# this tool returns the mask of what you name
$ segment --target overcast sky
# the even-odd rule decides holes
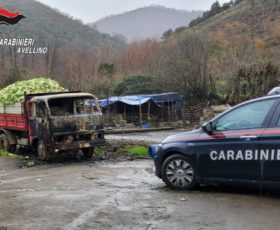
[[[108,16],[121,13],[128,11],[133,10],[140,7],[154,5],[161,5],[166,7],[179,9],[190,10],[208,10],[213,2],[216,0],[36,0],[57,9],[83,21],[87,23],[89,22],[93,22],[102,18]],[[219,0],[220,3],[228,2],[230,0]]]

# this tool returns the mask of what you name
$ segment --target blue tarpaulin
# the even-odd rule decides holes
[[[153,101],[156,105],[160,107],[166,105],[172,104],[180,108],[182,108],[183,104],[183,96],[178,93],[172,93],[153,94],[143,95],[136,95],[115,97],[111,97],[107,99],[104,99],[100,100],[100,106],[104,108],[105,107],[109,106],[118,102],[121,102],[128,105],[138,106],[144,104],[149,101]]]

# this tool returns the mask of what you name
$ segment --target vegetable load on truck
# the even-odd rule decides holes
[[[17,114],[22,114],[23,112],[23,107],[22,103],[24,100],[24,93],[28,94],[45,93],[64,92],[67,90],[62,87],[61,87],[57,81],[50,79],[44,78],[40,77],[42,78],[35,78],[30,80],[20,81],[14,83],[0,90],[0,113]]]
[[[43,78],[34,78],[34,79],[16,82],[0,90],[0,103],[4,105],[12,105],[18,102],[23,102],[24,98],[24,93],[28,94],[45,93],[50,93],[67,91],[62,87],[61,87],[57,81],[51,79]]]

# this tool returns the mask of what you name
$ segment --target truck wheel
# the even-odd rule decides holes
[[[15,152],[15,147],[16,147],[15,145],[11,145],[9,142],[8,138],[7,137],[3,132],[0,136],[0,149],[3,150],[8,151],[6,152],[11,152],[11,153]]]
[[[161,172],[163,181],[165,182],[167,186],[173,189],[182,190],[186,190],[194,188],[196,184],[196,175],[195,170],[192,165],[186,157],[178,154],[174,154],[167,158],[164,162],[162,166]]]
[[[45,145],[43,141],[39,141],[37,147],[37,151],[38,157],[40,160],[47,161],[49,160],[49,153],[48,153]]]
[[[82,149],[82,153],[83,152],[85,158],[91,158],[93,155],[94,151],[94,147],[90,147],[92,148],[88,148]]]

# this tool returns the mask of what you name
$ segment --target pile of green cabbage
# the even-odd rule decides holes
[[[11,105],[24,100],[24,92],[28,93],[26,94],[45,93],[58,92],[67,91],[62,87],[61,87],[57,81],[51,79],[43,78],[34,78],[34,79],[23,81],[19,81],[12,84],[0,90],[0,103],[6,105]]]

